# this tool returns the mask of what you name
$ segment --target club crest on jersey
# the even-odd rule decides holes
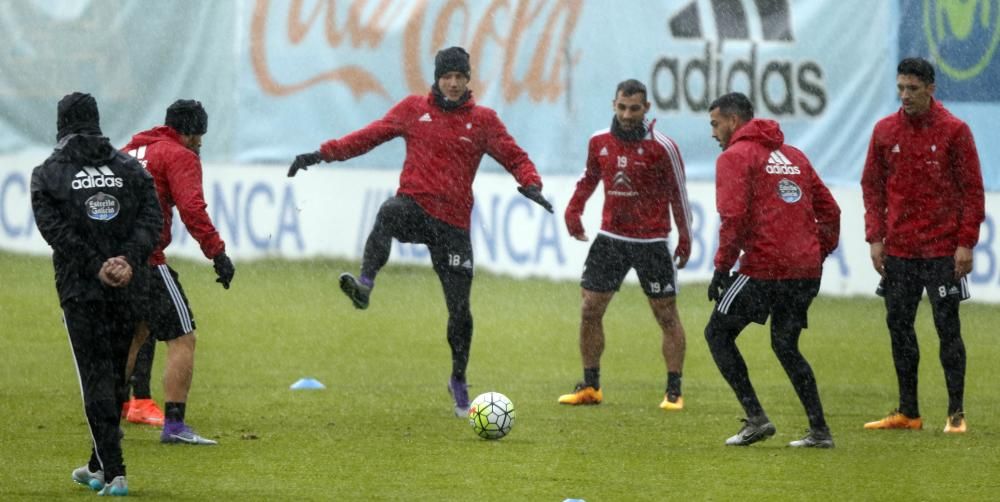
[[[109,221],[118,216],[121,206],[117,198],[111,195],[102,192],[98,192],[87,199],[84,203],[88,218],[99,221]]]
[[[795,183],[787,178],[783,178],[778,183],[777,190],[780,197],[787,203],[793,203],[797,202],[801,199],[802,193],[801,188]]]

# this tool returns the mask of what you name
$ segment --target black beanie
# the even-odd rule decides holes
[[[182,135],[202,135],[207,132],[208,120],[207,113],[198,100],[182,100],[176,101],[168,107],[164,123]]]
[[[467,51],[460,47],[454,46],[439,51],[435,58],[435,81],[439,80],[444,74],[453,71],[457,71],[463,73],[467,78],[471,78],[470,73],[471,69],[470,64],[470,57]]]
[[[65,96],[59,101],[57,109],[57,141],[70,134],[82,133],[100,135],[99,118],[99,112],[95,98],[88,93],[74,92]]]

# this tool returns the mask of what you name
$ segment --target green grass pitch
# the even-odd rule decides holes
[[[921,345],[920,392],[924,431],[863,431],[862,422],[880,417],[895,406],[896,388],[882,306],[876,299],[818,298],[801,346],[814,368],[837,448],[827,451],[798,451],[784,446],[807,428],[803,411],[770,348],[765,328],[754,325],[739,340],[758,392],[779,433],[771,440],[746,448],[723,447],[723,440],[739,429],[740,408],[711,360],[702,333],[711,308],[702,285],[683,286],[678,302],[688,339],[684,386],[687,409],[676,414],[659,411],[665,377],[658,330],[638,286],[627,284],[611,304],[605,323],[608,341],[601,369],[606,401],[598,407],[560,407],[555,401],[581,377],[577,340],[580,288],[573,282],[518,280],[479,273],[472,294],[475,331],[469,377],[471,395],[495,389],[510,397],[518,410],[512,434],[498,442],[479,439],[466,421],[453,417],[446,386],[451,362],[444,335],[446,317],[440,286],[430,269],[389,264],[380,277],[369,311],[356,311],[335,286],[338,273],[356,270],[356,264],[332,261],[238,263],[232,290],[217,286],[208,262],[176,262],[199,327],[195,379],[186,414],[197,431],[220,442],[218,448],[158,444],[158,430],[125,423],[124,447],[132,496],[145,500],[561,500],[572,497],[588,500],[996,500],[1000,484],[1000,346],[997,342],[1000,308],[981,304],[963,304],[963,330],[968,353],[966,406],[970,432],[962,437],[944,435],[946,396],[928,305],[922,304],[917,327]],[[87,460],[89,442],[75,372],[60,315],[49,258],[0,254],[0,401],[3,413],[0,438],[5,477],[0,489],[2,500],[78,500],[95,494],[70,482],[70,471]],[[153,396],[162,402],[161,381],[166,349],[160,343],[154,369]],[[322,391],[289,391],[289,384],[308,375],[328,386]]]

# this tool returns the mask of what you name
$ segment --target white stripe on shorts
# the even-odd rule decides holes
[[[173,303],[177,312],[180,324],[185,334],[194,331],[188,308],[166,264],[161,264],[156,266],[171,297]]]
[[[960,281],[960,285],[961,291],[960,300],[966,300],[971,298],[971,293],[968,284],[968,276],[966,275],[961,277]]]
[[[732,303],[738,295],[740,291],[750,279],[749,276],[738,274],[736,279],[730,287],[726,291],[722,299],[718,302],[717,309],[720,313],[727,314]]]

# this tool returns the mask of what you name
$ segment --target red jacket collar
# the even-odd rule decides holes
[[[473,93],[469,89],[469,98],[463,103],[454,109],[452,110],[443,110],[451,112],[470,109],[474,108],[476,105]],[[428,93],[426,97],[428,104],[436,108],[441,109],[441,108],[437,106],[433,90]]]

